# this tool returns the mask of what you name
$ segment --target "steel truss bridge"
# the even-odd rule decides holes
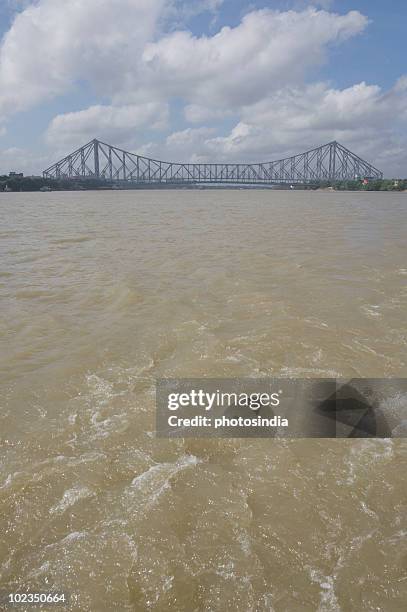
[[[116,183],[123,182],[142,185],[165,184],[173,185],[180,184],[289,184],[308,185],[337,181],[360,179],[383,179],[383,173],[373,166],[335,141],[285,159],[263,163],[176,163],[157,160],[134,154],[95,139],[42,172],[44,178],[77,180],[82,179],[94,179]]]

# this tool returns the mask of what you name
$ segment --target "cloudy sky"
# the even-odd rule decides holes
[[[0,174],[16,169],[35,174],[94,137],[138,153],[175,161],[266,161],[302,151],[335,139],[392,176],[407,176],[407,1],[399,0],[173,0],[0,0]]]

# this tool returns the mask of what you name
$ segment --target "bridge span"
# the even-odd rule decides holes
[[[77,180],[86,178],[114,182],[124,182],[136,184],[231,184],[290,184],[303,185],[357,179],[380,179],[384,177],[382,172],[340,144],[334,141],[291,157],[263,163],[179,163],[162,161],[135,154],[94,139],[50,167],[43,172],[44,178]]]

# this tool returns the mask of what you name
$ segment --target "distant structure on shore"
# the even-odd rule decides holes
[[[135,154],[94,139],[45,170],[42,175],[46,179],[52,179],[73,181],[87,179],[102,181],[140,185],[231,185],[310,185],[318,185],[330,182],[352,180],[382,180],[383,173],[336,141],[321,146],[291,157],[264,163],[201,163],[195,164],[160,161]]]

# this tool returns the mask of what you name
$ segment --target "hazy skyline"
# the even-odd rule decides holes
[[[27,173],[39,173],[49,164],[95,137],[139,153],[173,161],[264,161],[295,153],[335,139],[383,170],[387,176],[407,176],[407,80],[405,30],[407,11],[404,1],[293,1],[189,0],[43,0],[31,1],[9,0],[0,7],[0,30],[3,36],[0,48],[0,174],[20,169]]]

